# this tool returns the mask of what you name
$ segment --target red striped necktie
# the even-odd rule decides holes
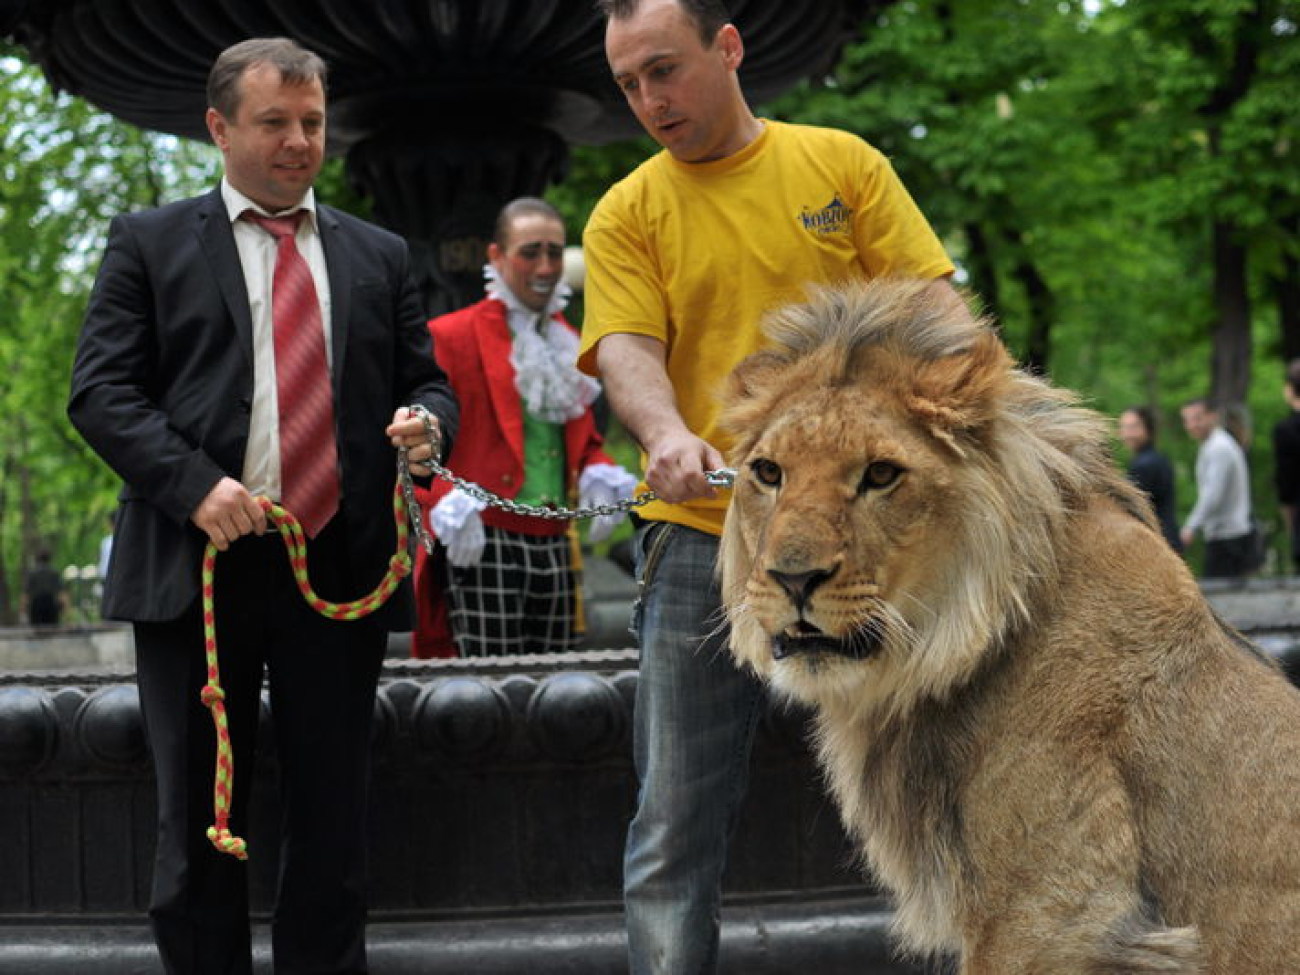
[[[326,354],[320,307],[309,266],[295,245],[296,228],[308,211],[302,210],[281,217],[266,217],[248,209],[243,216],[276,237],[277,253],[272,286],[272,314],[277,390],[281,471],[281,505],[298,519],[307,537],[314,537],[336,512],[340,501],[332,387]]]

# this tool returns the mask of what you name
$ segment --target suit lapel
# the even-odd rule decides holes
[[[252,367],[252,323],[246,284],[228,215],[219,187],[202,199],[196,211],[196,230],[235,328],[240,348]]]
[[[317,204],[318,227],[326,263],[329,282],[331,310],[330,332],[333,364],[332,375],[336,404],[340,401],[340,378],[343,374],[347,344],[350,312],[352,273],[348,249],[344,244],[341,225],[335,214],[328,207]]]
[[[476,316],[475,330],[479,353],[493,406],[501,429],[521,469],[524,462],[524,438],[522,401],[515,384],[515,371],[510,362],[512,339],[503,305],[495,300],[488,299],[484,302],[487,314]]]

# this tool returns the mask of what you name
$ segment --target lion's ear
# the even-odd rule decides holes
[[[773,391],[787,374],[788,360],[773,349],[753,353],[742,361],[728,376],[723,393],[722,426],[736,434],[738,438],[733,447],[734,456],[728,458],[730,463],[738,463],[766,424],[767,416],[774,402]]]
[[[991,331],[980,331],[966,352],[926,362],[917,372],[908,401],[908,408],[926,424],[936,436],[955,445],[954,438],[961,434],[975,433],[991,420],[1011,381],[1012,360],[1002,343]]]
[[[725,398],[730,405],[760,397],[773,381],[782,377],[788,364],[786,357],[773,350],[769,349],[753,353],[743,360],[728,376]]]

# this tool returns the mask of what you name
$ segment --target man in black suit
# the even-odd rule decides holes
[[[133,621],[140,697],[158,781],[159,830],[150,918],[167,972],[251,972],[246,865],[210,845],[215,739],[211,717],[199,699],[206,677],[200,593],[201,556],[208,540],[218,548],[214,613],[235,767],[231,832],[243,835],[264,673],[268,683],[284,813],[272,938],[276,972],[365,972],[365,805],[374,696],[389,629],[410,629],[410,596],[404,587],[379,613],[357,621],[332,621],[309,609],[296,588],[282,542],[255,499],[260,494],[279,500],[293,462],[280,452],[299,435],[281,415],[292,395],[277,387],[279,244],[247,215],[307,211],[288,231],[314,284],[314,342],[322,352],[315,393],[327,384],[325,437],[308,439],[307,457],[326,451],[330,502],[306,552],[313,587],[325,600],[346,601],[370,592],[384,575],[397,543],[391,510],[395,445],[407,446],[416,473],[429,474],[430,445],[409,404],[430,410],[446,451],[458,417],[454,397],[434,360],[405,245],[398,237],[315,202],[312,184],[322,162],[325,138],[325,66],[318,57],[285,39],[258,39],[235,45],[218,58],[209,77],[207,125],[225,160],[222,185],[207,195],[115,219],[88,309],[73,370],[69,415],[86,440],[125,481],[104,600],[106,616]],[[273,857],[276,851],[263,845],[251,855]]]

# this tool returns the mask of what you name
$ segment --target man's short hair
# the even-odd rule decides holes
[[[506,204],[499,213],[494,228],[492,240],[500,247],[506,247],[509,230],[514,221],[524,216],[537,215],[553,220],[563,226],[564,222],[562,215],[552,204],[540,198],[534,197],[519,197]]]
[[[282,37],[248,39],[225,49],[217,58],[210,71],[207,84],[208,104],[225,118],[233,120],[237,116],[242,93],[239,82],[246,71],[255,65],[266,64],[277,69],[283,82],[289,84],[300,84],[319,79],[323,89],[326,84],[327,66],[320,57],[291,39]]]
[[[703,46],[707,48],[711,47],[718,31],[731,20],[722,0],[674,0],[696,27]],[[596,9],[608,20],[625,19],[632,16],[639,8],[641,0],[596,0]]]

